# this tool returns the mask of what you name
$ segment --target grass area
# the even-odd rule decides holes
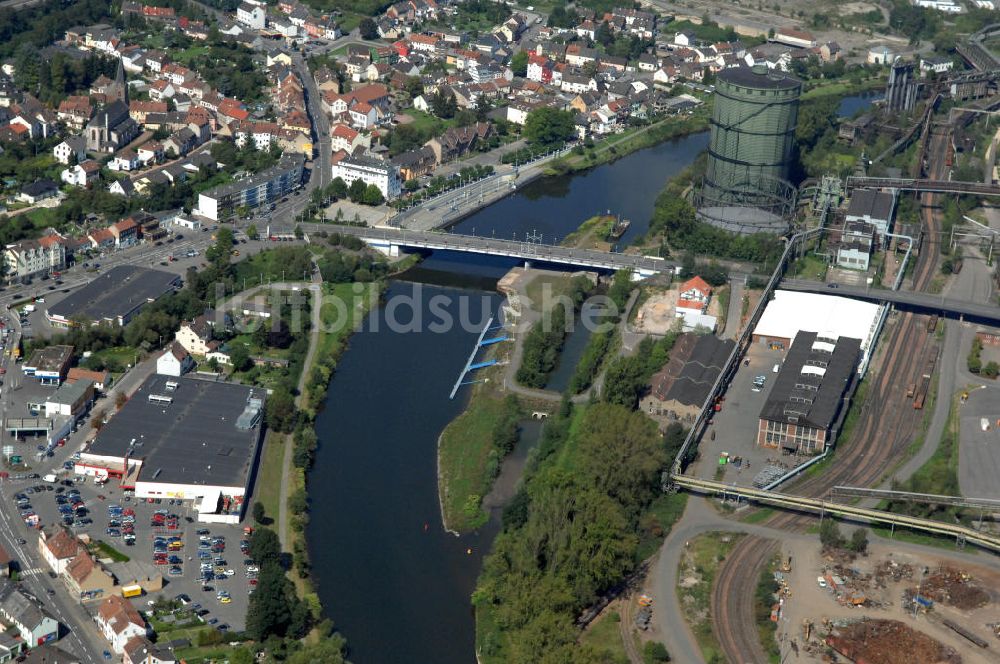
[[[686,507],[688,493],[668,493],[655,498],[641,519],[646,527],[643,531],[636,554],[637,561],[646,560],[659,550],[668,531],[682,516]]]
[[[715,577],[720,565],[742,537],[741,534],[717,532],[710,532],[690,540],[682,559],[678,575],[677,590],[683,614],[693,633],[706,662],[723,661],[725,656],[712,631],[712,621],[710,613],[710,599]]]
[[[438,135],[454,124],[454,121],[440,119],[433,115],[411,107],[400,112],[412,118],[411,122],[405,123],[416,129],[434,135]]]
[[[477,384],[466,409],[446,426],[439,439],[438,452],[438,487],[444,525],[447,529],[459,532],[467,532],[482,526],[488,518],[487,512],[482,509],[481,503],[499,472],[502,459],[495,446],[495,433],[499,425],[508,418],[517,416],[510,403],[500,396],[492,386],[500,383],[499,379]],[[497,379],[503,368],[496,368],[492,371]]]
[[[959,395],[961,390],[952,397],[946,429],[933,455],[905,482],[900,483],[899,490],[944,495],[961,495],[958,477],[959,451]],[[892,511],[903,512],[911,515],[953,521],[956,515],[955,508],[943,508],[943,506],[929,506],[900,503],[893,503],[888,506]]]
[[[282,477],[282,469],[285,450],[285,438],[269,432],[262,454],[260,469],[256,484],[254,500],[262,503],[268,518],[277,519],[279,512],[280,496]]]
[[[731,287],[727,284],[716,291],[716,297],[719,304],[719,313],[717,325],[717,330],[721,331],[726,329],[731,293]]]
[[[347,340],[363,319],[365,314],[377,303],[378,289],[376,284],[368,283],[366,284],[325,284],[321,309],[321,320],[322,326],[319,336],[316,357],[338,356],[345,349]]]
[[[126,562],[130,561],[130,557],[126,555],[102,540],[98,540],[94,542],[93,546],[98,556],[102,558],[109,558],[116,562]]]
[[[596,241],[606,245],[608,236],[614,226],[616,219],[613,215],[596,215],[585,220],[577,229],[566,236],[560,243],[563,246],[581,248],[579,247],[593,248]]]
[[[873,534],[883,538],[898,540],[905,543],[936,547],[946,549],[957,549],[957,542],[949,536],[940,535],[898,527],[893,530],[891,526],[885,526],[872,524],[870,528]]]
[[[871,90],[880,89],[885,86],[885,82],[880,79],[871,79],[864,81],[859,85],[846,81],[833,79],[835,80],[811,82],[808,89],[801,96],[802,100],[832,95],[848,96]]]
[[[758,508],[760,509],[755,509],[744,517],[740,519],[743,522],[749,524],[757,524],[764,523],[777,513],[773,508]]]
[[[540,306],[543,302],[551,305],[555,299],[568,293],[572,277],[568,275],[543,273],[534,277],[525,289],[525,293],[530,302],[532,309],[537,312],[542,312]]]
[[[133,365],[137,359],[142,359],[136,349],[127,346],[119,347],[109,348],[94,352],[83,362],[87,366],[102,366],[115,373],[123,372],[128,367]]]
[[[629,661],[623,645],[620,631],[621,615],[616,611],[610,611],[605,613],[592,622],[582,634],[580,639],[581,643],[591,646],[599,653],[600,661],[610,664],[625,664]]]
[[[814,254],[807,254],[794,262],[789,272],[794,276],[812,279],[824,280],[828,269],[828,264],[825,259]]]
[[[583,153],[573,153],[552,162],[547,170],[554,174],[559,174],[586,169],[609,162],[641,149],[650,147],[664,141],[707,130],[708,126],[708,111],[703,106],[692,115],[681,118],[670,116],[643,127],[632,128],[596,143],[593,148],[586,149]]]
[[[196,58],[203,57],[207,55],[209,51],[209,47],[205,46],[197,45],[178,51],[171,52],[171,58],[181,64],[188,65]]]

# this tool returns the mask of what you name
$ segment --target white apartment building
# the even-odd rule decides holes
[[[401,192],[401,182],[398,167],[390,163],[364,157],[354,157],[339,153],[333,157],[332,178],[339,177],[349,185],[359,179],[368,184],[373,184],[377,186],[386,200],[391,200],[399,196]]]

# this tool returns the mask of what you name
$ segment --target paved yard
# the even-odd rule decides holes
[[[960,442],[959,465],[959,478],[962,495],[973,497],[1000,499],[1000,483],[996,482],[1000,474],[1000,429],[997,425],[1000,414],[1000,387],[987,380],[990,384],[985,388],[972,390],[966,404],[959,406]],[[990,430],[984,432],[981,425],[984,417]]]

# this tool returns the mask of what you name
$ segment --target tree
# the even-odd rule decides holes
[[[287,586],[290,583],[281,567],[275,564],[262,565],[258,578],[256,590],[250,599],[246,619],[246,630],[256,640],[261,641],[272,635],[282,636],[290,623],[292,615]]]
[[[856,553],[863,554],[867,552],[868,544],[867,531],[863,528],[858,528],[853,531],[849,546],[850,550]]]
[[[825,547],[840,548],[844,545],[844,540],[837,523],[833,518],[824,518],[821,523],[819,533],[821,544]]]
[[[265,521],[266,517],[265,513],[265,509],[262,503],[258,501],[254,501],[252,508],[252,516],[254,521],[259,525],[263,525]]]
[[[348,193],[348,187],[346,183],[342,178],[338,176],[332,180],[329,186],[329,193],[332,198],[337,199],[342,199],[347,197]]]
[[[377,185],[373,184],[369,184],[365,191],[362,202],[367,205],[375,206],[382,205],[385,201],[383,194]]]
[[[491,105],[490,102],[485,95],[480,95],[477,99],[475,109],[475,114],[477,122],[484,122],[487,120],[488,114],[491,109]]]
[[[281,561],[281,554],[280,541],[276,532],[269,528],[258,528],[253,533],[249,539],[249,555],[262,567],[270,565],[280,565]]]
[[[655,641],[647,641],[643,648],[643,658],[644,664],[658,664],[672,661],[666,648],[661,642]]]
[[[514,75],[522,78],[527,75],[527,69],[529,61],[528,51],[522,50],[513,55],[510,62],[510,68]]]
[[[453,118],[457,110],[457,102],[454,95],[450,91],[446,91],[444,88],[440,88],[433,96],[431,100],[431,111],[439,118],[448,119]]]
[[[251,224],[247,227],[246,232],[248,239],[254,241],[259,238],[259,233],[257,228],[255,224]]]
[[[367,16],[366,18],[362,19],[359,25],[359,32],[361,37],[366,40],[373,40],[379,38],[378,27],[374,20]]]
[[[230,352],[230,361],[235,371],[246,371],[253,365],[248,350],[244,344],[235,344]]]
[[[989,361],[982,369],[982,374],[987,377],[993,379],[997,378],[998,374],[1000,374],[1000,366],[997,362],[993,361]]]
[[[294,430],[297,419],[293,397],[288,390],[279,387],[275,389],[273,393],[266,403],[266,419],[268,427],[280,433],[288,433]]]
[[[351,201],[357,203],[362,203],[367,190],[367,186],[364,181],[360,179],[357,179],[353,181],[348,189],[348,194]]]
[[[423,94],[424,88],[422,80],[419,76],[409,76],[404,83],[403,89],[405,90],[410,97],[410,99],[414,99],[422,94]]]
[[[531,111],[526,118],[523,135],[529,142],[545,146],[556,145],[569,140],[575,136],[574,117],[573,113],[556,109],[551,107],[544,107]]]
[[[589,473],[592,483],[624,506],[647,504],[657,487],[656,480],[667,460],[656,425],[653,421],[643,414],[618,405],[596,404],[587,408],[580,426],[578,441],[581,457],[585,460],[584,473]]]

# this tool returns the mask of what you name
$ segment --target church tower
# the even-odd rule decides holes
[[[119,59],[114,82],[109,88],[107,96],[109,103],[116,101],[121,101],[128,108],[129,103],[128,96],[128,87],[125,78],[123,65],[121,59]]]

